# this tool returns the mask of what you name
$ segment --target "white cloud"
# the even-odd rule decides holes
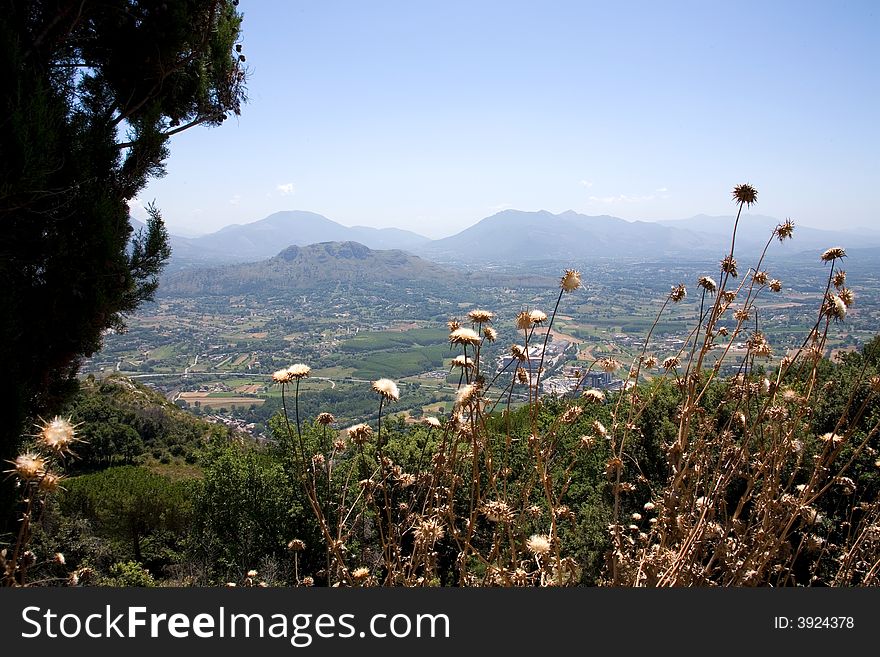
[[[662,187],[655,190],[655,191],[659,193],[664,193],[668,192],[668,189],[666,187]]]
[[[588,189],[592,188],[594,183],[592,181],[588,180],[580,180],[580,185]]]
[[[277,191],[283,196],[287,196],[295,194],[295,189],[292,182],[282,184],[278,184],[276,187]]]
[[[636,203],[654,200],[656,198],[654,194],[648,195],[631,195],[621,194],[614,196],[607,196],[603,197],[593,196],[588,197],[588,200],[595,203],[609,204],[624,203]]]
[[[235,206],[236,206],[240,205],[241,199],[241,195],[237,194],[234,194],[229,200],[229,204]]]
[[[144,206],[146,205],[140,197],[135,197],[128,200],[127,204],[129,208],[129,213],[131,217],[146,222],[149,216]]]

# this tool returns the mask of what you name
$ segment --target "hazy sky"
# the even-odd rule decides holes
[[[452,234],[504,208],[610,214],[627,219],[676,219],[700,214],[731,214],[730,189],[747,181],[759,190],[759,203],[752,211],[817,227],[880,226],[880,1],[695,2],[427,1],[241,0],[250,102],[240,116],[215,129],[195,128],[173,138],[167,176],[148,185],[139,200],[155,200],[173,233],[208,233],[230,223],[249,223],[281,209],[311,210],[346,225],[398,226],[435,238]]]

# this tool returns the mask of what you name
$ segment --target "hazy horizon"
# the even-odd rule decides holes
[[[257,223],[275,214],[291,212],[306,212],[319,215],[325,218],[348,228],[359,227],[371,227],[363,223],[342,223],[332,217],[318,211],[299,208],[290,208],[277,210],[255,220],[232,223],[206,232],[176,232],[173,226],[168,226],[169,232],[176,236],[194,239],[205,236],[226,228]],[[433,236],[421,231],[399,226],[373,226],[379,229],[400,229],[409,231],[436,241],[454,235],[476,225],[482,220],[508,210],[529,213],[549,212],[554,215],[559,215],[573,210],[569,209],[558,212],[553,212],[543,208],[535,210],[522,210],[518,208],[508,208],[478,219],[454,231]],[[609,213],[605,215],[631,222],[644,222],[648,223],[665,222],[685,222],[691,219],[705,216],[721,219],[730,220],[735,216],[735,212],[719,215],[704,213],[699,213],[686,217],[651,219],[625,219]],[[853,232],[859,230],[867,230],[873,233],[880,233],[878,228],[863,226],[844,226],[837,229],[847,232]],[[741,216],[743,220],[753,217],[770,217],[764,213],[744,211]],[[823,230],[834,230],[834,227],[826,227],[809,226],[799,222],[795,222],[796,228],[805,227]],[[773,220],[780,222],[786,218],[772,217]],[[590,215],[579,213],[584,216],[604,216],[599,214]],[[146,218],[141,216],[142,222]]]
[[[398,227],[433,238],[449,236],[503,209],[565,211],[649,221],[734,213],[730,190],[745,181],[759,189],[758,203],[751,211],[817,228],[854,228],[877,226],[880,142],[874,111],[880,99],[878,16],[873,2],[854,2],[844,6],[742,2],[732,14],[727,6],[685,2],[616,4],[585,2],[507,2],[422,4],[333,2],[310,4],[243,0],[243,51],[247,57],[249,102],[241,115],[216,129],[191,129],[171,139],[167,176],[150,184],[133,203],[137,207],[155,200],[173,234],[210,234],[226,225],[251,223],[278,211],[307,208],[346,226]]]

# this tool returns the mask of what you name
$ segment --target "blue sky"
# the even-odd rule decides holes
[[[731,213],[730,189],[747,181],[760,191],[753,211],[817,227],[880,227],[880,2],[680,2],[428,1],[369,2],[242,0],[244,51],[249,69],[249,102],[240,116],[215,129],[195,128],[173,138],[167,176],[143,189],[139,202],[156,201],[173,233],[197,234],[260,219],[280,209],[313,210],[345,225],[398,226],[435,238],[452,234],[502,209],[573,211],[648,220]]]

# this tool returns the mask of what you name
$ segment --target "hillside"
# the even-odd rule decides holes
[[[75,450],[79,457],[72,462],[74,467],[91,467],[121,462],[138,462],[148,457],[166,462],[175,457],[185,457],[191,461],[208,436],[228,435],[227,428],[198,418],[176,406],[156,391],[128,378],[114,375],[100,380],[90,376],[80,382],[80,389],[62,415],[69,416],[78,427],[77,433],[84,442]]]
[[[258,292],[262,294],[300,289],[305,290],[324,283],[391,282],[415,282],[452,283],[459,279],[459,275],[431,262],[398,250],[373,250],[358,242],[345,241],[341,242],[325,242],[304,246],[290,246],[269,260],[201,269],[179,271],[171,275],[162,284],[162,292],[169,294],[211,294],[220,295]]]

